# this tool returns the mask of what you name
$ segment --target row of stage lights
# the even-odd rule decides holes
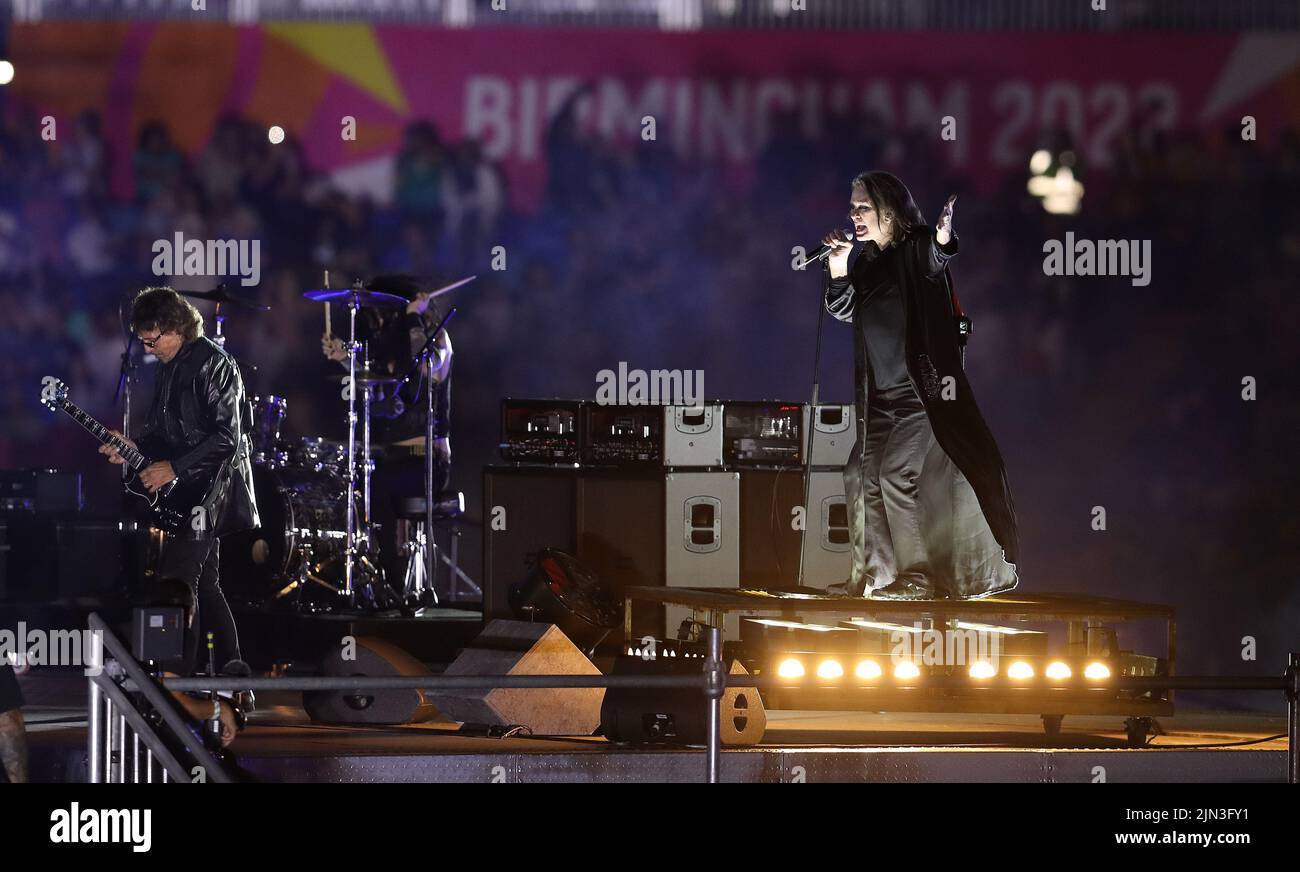
[[[835,657],[824,657],[817,664],[813,674],[821,682],[840,682],[846,677],[846,664]],[[779,661],[776,671],[778,677],[793,682],[803,681],[809,677],[808,665],[799,657],[787,656]],[[853,674],[856,679],[866,682],[876,682],[884,677],[885,671],[877,658],[863,658],[854,665]],[[1018,682],[1026,682],[1034,679],[1036,674],[1034,667],[1028,660],[1017,658],[1010,663],[1005,672],[1005,678]],[[1074,671],[1066,661],[1057,659],[1049,662],[1042,673],[1048,681],[1064,683],[1074,678]],[[970,679],[977,681],[992,680],[998,676],[998,668],[988,660],[976,660],[967,669]],[[893,665],[892,676],[895,681],[911,681],[921,677],[921,668],[911,660],[901,660]],[[1103,682],[1111,678],[1111,671],[1105,662],[1094,660],[1084,665],[1083,678],[1091,682]]]

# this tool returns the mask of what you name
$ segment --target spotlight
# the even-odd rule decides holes
[[[898,663],[894,669],[894,678],[904,680],[917,678],[920,674],[920,670],[913,662],[904,660]]]
[[[844,673],[843,667],[837,660],[829,659],[821,662],[817,668],[817,677],[821,679],[838,679],[843,677]]]
[[[981,660],[973,663],[969,669],[969,674],[972,679],[987,679],[995,677],[997,670],[989,661]]]
[[[1084,674],[1087,679],[1100,681],[1108,679],[1111,674],[1109,668],[1102,662],[1095,661],[1088,664]]]
[[[1034,671],[1031,665],[1027,661],[1020,660],[1012,663],[1006,672],[1009,678],[1021,680],[1034,677]]]
[[[805,673],[805,669],[803,663],[796,658],[787,658],[780,663],[778,669],[778,676],[782,678],[795,679],[804,677]]]
[[[880,666],[876,661],[867,659],[859,662],[855,669],[855,674],[858,679],[867,680],[872,680],[879,679],[883,674]]]
[[[271,144],[279,144],[283,142],[285,138],[285,131],[278,125],[273,125],[268,130],[268,139]]]
[[[1049,679],[1058,680],[1062,680],[1069,679],[1072,675],[1072,671],[1067,663],[1060,661],[1053,661],[1047,667],[1045,674]]]

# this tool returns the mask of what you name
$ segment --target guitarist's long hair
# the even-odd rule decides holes
[[[131,330],[156,329],[165,332],[177,332],[187,344],[205,334],[202,315],[190,302],[170,287],[158,287],[148,287],[140,291],[133,300],[131,318]]]

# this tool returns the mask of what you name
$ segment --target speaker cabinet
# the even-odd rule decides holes
[[[701,691],[690,689],[609,688],[601,710],[601,730],[611,742],[705,744],[707,740],[706,699]],[[721,739],[724,745],[737,746],[756,744],[762,740],[767,724],[764,705],[756,688],[727,688],[721,700]],[[615,662],[613,675],[678,675],[699,674],[705,661],[698,659],[656,658],[645,660],[637,656],[621,656]],[[740,661],[727,662],[728,675],[748,675]]]
[[[736,472],[673,472],[665,475],[665,560],[666,584],[670,587],[722,588],[739,588],[740,474]],[[665,616],[667,637],[676,638],[681,621],[691,618],[690,609],[668,605]],[[739,630],[738,616],[727,617],[725,632],[729,638],[737,638]]]
[[[855,409],[854,404],[818,404],[811,426],[809,426],[809,405],[804,405],[804,451],[806,457],[808,449],[807,441],[810,435],[812,439],[812,465],[842,467],[847,464],[857,437]]]
[[[723,406],[719,404],[706,404],[699,407],[663,405],[664,422],[663,427],[663,465],[669,467],[717,467],[723,465],[723,431],[724,427]]]
[[[799,531],[794,528],[794,509],[802,503],[802,468],[743,470],[740,481],[740,586],[764,589],[793,586],[797,578],[800,542]]]
[[[310,718],[316,722],[350,724],[401,724],[425,722],[437,717],[438,711],[428,700],[423,690],[404,689],[361,692],[349,691],[308,691],[303,693],[303,705]],[[410,677],[431,675],[425,666],[403,650],[385,641],[371,637],[355,636],[355,647],[352,651],[340,644],[323,660],[318,674],[328,677]],[[343,659],[353,653],[356,659]]]
[[[484,527],[483,531],[484,619],[512,618],[507,599],[510,586],[527,575],[531,558],[543,547],[553,547],[571,554],[576,552],[576,516],[575,507],[577,472],[573,468],[513,467],[489,466],[484,471],[483,500]]]
[[[585,471],[577,483],[577,558],[608,586],[621,603],[625,588],[633,586],[663,586],[665,574],[664,525],[664,474],[661,469],[649,473]],[[664,635],[663,618],[658,609],[638,608],[634,615],[633,633],[638,637]],[[621,634],[616,633],[611,641],[621,642]]]
[[[848,579],[852,559],[842,470],[812,471],[807,518],[808,529],[804,544],[804,586],[820,588]]]
[[[602,688],[548,689],[515,689],[485,688],[437,693],[432,699],[444,715],[460,722],[493,726],[526,725],[536,735],[586,736],[593,734],[599,725],[601,706],[606,691]],[[465,649],[447,669],[444,675],[546,675],[557,674],[600,675],[599,670],[555,625],[496,619],[491,622],[470,647]]]
[[[4,576],[3,594],[7,600],[35,602],[63,598],[118,597],[127,589],[122,569],[126,556],[126,539],[132,534],[124,532],[120,517],[83,514],[67,516],[35,513],[13,513],[4,520],[7,553],[0,554],[7,564]]]

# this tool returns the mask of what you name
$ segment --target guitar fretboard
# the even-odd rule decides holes
[[[90,415],[70,401],[64,401],[63,408],[68,414],[102,443],[112,445],[134,471],[138,472],[144,469],[148,464],[147,458],[139,451],[111,432]]]

